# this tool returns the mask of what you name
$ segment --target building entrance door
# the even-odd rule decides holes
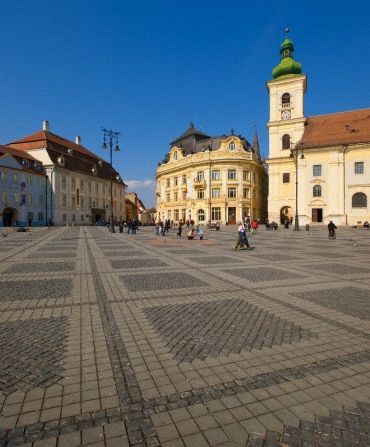
[[[231,224],[235,224],[236,222],[236,207],[229,207],[228,210],[228,223]]]
[[[321,223],[323,220],[323,212],[322,208],[313,208],[312,211],[312,222],[315,223]]]
[[[10,208],[5,208],[3,211],[3,226],[5,227],[9,227],[13,224],[15,217],[14,209]]]

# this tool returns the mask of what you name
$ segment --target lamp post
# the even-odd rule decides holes
[[[296,203],[295,210],[294,231],[300,231],[299,224],[298,201],[298,162],[299,148],[295,147],[294,148],[292,143],[291,142],[290,154],[290,158],[294,158],[295,160],[295,191],[295,201]],[[300,159],[304,159],[305,157],[304,156],[303,149],[301,149],[301,154]]]
[[[109,146],[110,154],[110,164],[113,171],[112,158],[113,147],[114,145],[114,150],[118,152],[120,150],[118,144],[118,138],[121,133],[115,131],[102,128],[103,136],[103,140],[102,149],[106,150]],[[114,225],[113,206],[113,173],[111,173],[110,182],[110,215],[109,230],[111,233],[115,233]]]

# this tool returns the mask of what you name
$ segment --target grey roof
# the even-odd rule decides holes
[[[185,156],[209,150],[214,151],[219,149],[221,145],[221,141],[230,136],[235,134],[231,131],[230,135],[210,136],[198,129],[194,127],[194,123],[190,123],[188,129],[182,134],[170,143],[171,148],[175,146],[183,149]],[[253,148],[247,140],[241,135],[236,136],[241,139],[244,148],[246,152],[254,152]],[[167,153],[163,161],[165,164],[169,159],[169,154]]]

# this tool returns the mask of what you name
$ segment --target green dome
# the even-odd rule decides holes
[[[281,58],[280,63],[273,68],[272,73],[274,79],[278,79],[290,77],[293,77],[302,73],[302,68],[301,63],[295,61],[293,57],[294,47],[293,41],[286,37],[281,46],[280,52]]]

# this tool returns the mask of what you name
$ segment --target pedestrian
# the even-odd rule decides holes
[[[237,233],[238,231],[238,238],[236,246],[235,246],[234,250],[239,250],[244,248],[244,246],[245,244],[249,250],[250,248],[250,247],[247,236],[246,229],[245,225],[241,222],[240,221],[238,228]]]
[[[182,237],[182,225],[180,221],[178,228],[177,236],[180,237]]]
[[[258,227],[258,223],[256,219],[255,218],[252,222],[251,226],[252,228],[252,234],[256,234],[257,232]]]
[[[33,220],[31,216],[28,217],[28,222],[30,228],[32,226],[32,222]]]
[[[127,223],[127,231],[128,235],[132,234],[132,221],[130,218]]]
[[[204,233],[202,229],[198,229],[198,235],[200,240],[203,240],[204,238]]]
[[[330,221],[328,225],[328,233],[329,231],[328,238],[331,239],[336,239],[336,235],[335,231],[337,228],[333,221]]]

